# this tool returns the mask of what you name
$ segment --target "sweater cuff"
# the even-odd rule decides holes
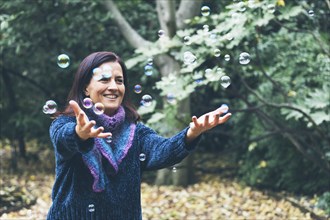
[[[195,150],[195,149],[200,141],[201,139],[202,134],[200,135],[192,141],[188,143],[186,142],[186,138],[189,127],[189,126],[185,128],[184,131],[185,137],[184,146],[186,149],[186,150],[190,151]]]

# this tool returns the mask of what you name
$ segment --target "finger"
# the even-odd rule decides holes
[[[101,133],[102,133],[104,129],[101,125],[101,127],[99,127],[96,129],[92,129],[91,135],[94,137],[96,137]]]
[[[88,122],[86,126],[86,129],[89,130],[93,128],[95,125],[97,123],[93,120],[89,122]]]
[[[76,116],[76,118],[79,114],[81,110],[78,104],[78,103],[73,100],[71,100],[70,99],[69,104],[73,110]]]
[[[209,115],[207,115],[209,114],[205,115],[204,121],[204,125],[207,125],[209,122]]]
[[[220,118],[220,113],[219,115],[218,113],[214,115],[214,123],[216,126],[219,122]]]
[[[219,123],[224,123],[230,118],[232,114],[231,113],[227,113],[227,114],[221,117],[220,116]]]
[[[99,138],[106,138],[110,136],[111,138],[112,134],[113,133],[107,132],[103,132],[105,133],[100,133],[96,136]]]
[[[81,126],[85,126],[88,121],[86,118],[86,116],[84,112],[82,111],[80,111],[77,118],[77,123]]]
[[[196,116],[194,116],[193,115],[192,120],[195,126],[198,126],[198,121]]]

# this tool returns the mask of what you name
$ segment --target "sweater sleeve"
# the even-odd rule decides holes
[[[52,142],[55,149],[56,158],[59,160],[68,160],[73,156],[78,153],[84,153],[90,151],[93,147],[94,139],[81,140],[75,131],[76,121],[74,117],[60,116],[52,122],[49,130],[50,134],[50,138]]]
[[[145,155],[145,160],[143,164],[143,169],[148,170],[152,170],[159,169],[167,167],[172,166],[180,162],[188,155],[190,151],[194,150],[198,143],[200,139],[200,137],[197,138],[192,142],[188,144],[185,140],[186,134],[188,130],[188,127],[184,129],[175,135],[169,138],[162,137],[153,130],[144,125],[140,123],[138,125],[138,135],[141,152],[140,153]]]

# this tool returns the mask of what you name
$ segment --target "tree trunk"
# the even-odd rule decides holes
[[[164,30],[168,37],[172,38],[176,33],[177,30],[185,28],[187,19],[190,19],[199,14],[202,0],[193,0],[195,1],[181,0],[179,6],[176,11],[176,0],[156,0],[156,8],[161,29]],[[192,182],[192,157],[189,156],[177,166],[176,173],[168,169],[164,169],[158,172],[156,180],[156,184],[160,185],[163,184],[172,184],[185,186]],[[112,13],[113,18],[116,22],[118,27],[127,41],[135,48],[146,47],[150,47],[150,42],[146,40],[136,32],[126,20],[118,9],[113,0],[107,0],[104,4],[107,9]],[[171,73],[174,74],[179,74],[180,70],[180,64],[172,57],[166,54],[162,54],[154,58],[154,63],[159,69],[162,76],[166,76]],[[177,125],[172,131],[177,132],[187,126],[182,124],[181,119],[191,115],[189,97],[187,99],[179,103],[177,115],[178,116]]]

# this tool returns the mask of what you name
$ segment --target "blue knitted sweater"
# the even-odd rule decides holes
[[[187,156],[189,152],[194,149],[198,141],[197,139],[189,145],[185,143],[185,136],[188,128],[169,138],[165,138],[160,136],[154,131],[141,123],[137,123],[132,144],[132,145],[118,167],[118,171],[114,173],[110,164],[103,158],[102,165],[105,172],[105,189],[101,192],[96,192],[92,190],[93,180],[93,176],[83,160],[83,156],[88,154],[92,150],[94,143],[94,139],[89,139],[85,141],[80,140],[75,131],[76,121],[75,117],[61,116],[54,120],[50,128],[50,137],[55,149],[56,165],[56,175],[52,193],[52,198],[53,202],[48,213],[47,220],[86,220],[92,219],[103,220],[129,220],[142,219],[140,195],[140,191],[141,175],[144,170],[154,170],[171,166],[179,162]],[[140,161],[139,156],[142,152],[145,156],[145,161]]]

